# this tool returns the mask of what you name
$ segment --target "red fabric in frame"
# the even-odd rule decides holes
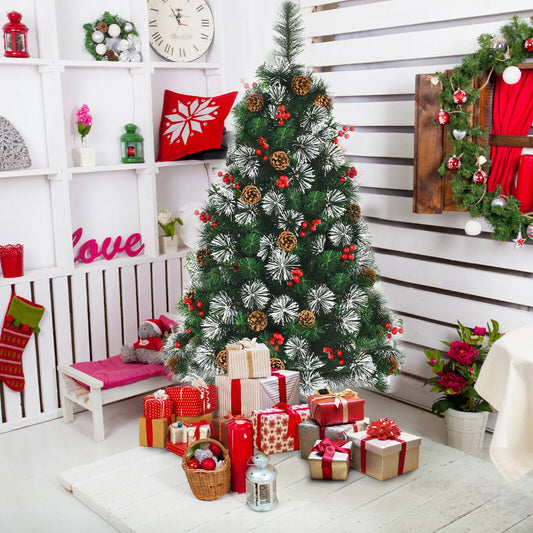
[[[493,126],[492,133],[496,135],[527,135],[533,121],[533,70],[523,70],[520,80],[516,84],[510,85],[503,81],[503,77],[498,77],[495,86],[493,108]],[[494,191],[498,184],[502,186],[503,195],[515,194],[515,187],[513,181],[522,150],[520,147],[492,146],[491,151],[491,170],[488,182],[488,192]]]

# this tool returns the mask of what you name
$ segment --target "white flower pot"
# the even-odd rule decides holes
[[[177,234],[173,238],[169,236],[159,236],[160,242],[160,254],[168,254],[177,253],[179,246],[179,238]]]
[[[480,451],[483,447],[485,433],[489,412],[463,412],[452,409],[448,409],[444,413],[448,437],[448,445],[467,453],[474,453]]]
[[[77,149],[78,158],[78,162],[79,166],[84,167],[92,167],[96,165],[96,149],[93,147],[81,147]]]

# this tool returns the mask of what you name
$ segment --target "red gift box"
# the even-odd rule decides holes
[[[308,396],[308,402],[312,417],[322,426],[351,423],[360,420],[364,418],[364,408],[365,400],[358,397],[357,393],[348,389],[346,389],[340,393]]]
[[[165,389],[165,392],[169,395],[173,402],[173,409],[175,414],[179,416],[199,416],[213,411],[217,408],[216,387],[213,385],[207,385],[204,383],[200,384],[184,385]]]
[[[167,418],[172,416],[173,412],[173,401],[167,394],[155,393],[154,395],[150,395],[143,398],[143,416],[147,418]]]
[[[166,446],[167,450],[177,455],[182,456],[184,455],[190,444],[186,443],[181,443],[175,444],[168,440],[166,444]]]

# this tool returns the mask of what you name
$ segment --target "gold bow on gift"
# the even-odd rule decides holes
[[[341,392],[335,393],[330,394],[332,395],[330,396],[335,398],[334,403],[336,407],[338,407],[340,403],[346,403],[345,397],[350,399],[358,397],[358,394],[354,391],[350,389],[345,389]],[[326,397],[331,395],[326,395],[322,397]]]
[[[227,350],[240,350],[248,348],[250,348],[256,344],[257,339],[255,338],[252,339],[246,338],[241,339],[241,340],[234,344],[228,344],[227,346]]]

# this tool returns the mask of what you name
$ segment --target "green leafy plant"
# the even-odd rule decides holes
[[[183,225],[183,221],[178,217],[174,217],[169,211],[165,209],[161,209],[158,214],[157,220],[159,225],[164,232],[166,236],[169,236],[173,239],[175,235],[175,224],[176,222],[181,225]]]
[[[443,358],[439,350],[425,350],[424,352],[435,376],[427,380],[425,384],[431,386],[430,392],[442,392],[444,395],[436,400],[432,406],[432,411],[441,414],[448,409],[453,409],[464,412],[471,412],[492,411],[490,406],[477,392],[474,387],[483,364],[493,343],[502,336],[499,330],[499,325],[497,321],[491,319],[491,324],[487,324],[487,328],[481,327],[476,327],[471,330],[458,321],[458,328],[459,340],[451,342],[440,341],[448,347],[447,358]]]

